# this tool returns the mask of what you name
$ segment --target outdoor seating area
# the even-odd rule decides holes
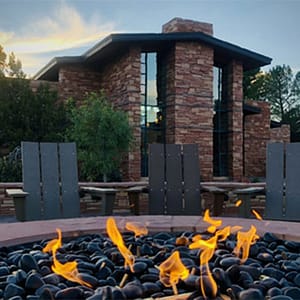
[[[22,142],[23,189],[9,188],[5,191],[14,201],[17,221],[23,221],[80,217],[80,196],[89,195],[101,202],[101,210],[94,212],[100,216],[114,215],[118,194],[125,194],[128,205],[128,213],[134,215],[201,215],[206,207],[202,207],[202,193],[208,193],[212,199],[211,214],[215,216],[226,216],[226,202],[230,194],[235,196],[235,200],[241,200],[241,204],[236,210],[236,216],[246,218],[254,217],[251,212],[253,208],[251,202],[256,195],[263,195],[265,199],[265,209],[262,218],[295,221],[299,220],[298,213],[298,190],[295,184],[300,160],[298,159],[299,147],[297,143],[290,144],[274,143],[268,144],[267,153],[267,173],[266,182],[250,183],[242,182],[216,181],[204,182],[200,180],[199,158],[198,147],[194,144],[185,145],[175,144],[150,144],[149,167],[149,180],[126,182],[78,182],[76,147],[75,143],[40,143]],[[148,208],[141,208],[141,198],[147,198]]]

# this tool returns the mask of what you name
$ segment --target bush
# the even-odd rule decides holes
[[[22,180],[22,171],[21,154],[20,147],[16,147],[10,154],[1,158],[0,159],[0,182],[21,182]]]
[[[118,174],[119,168],[124,154],[128,152],[132,139],[132,130],[129,124],[128,118],[126,113],[122,111],[114,109],[112,105],[107,100],[102,92],[98,93],[91,93],[83,101],[81,107],[76,107],[73,99],[73,105],[70,105],[70,125],[67,132],[68,139],[76,142],[78,151],[78,158],[80,162],[81,180],[85,180],[98,181],[102,180],[107,181],[108,177],[113,174]]]
[[[0,146],[10,149],[10,151],[20,144],[21,141],[35,141],[39,142],[44,141],[63,141],[65,132],[66,122],[66,112],[63,103],[58,103],[56,92],[51,91],[47,85],[40,85],[36,93],[32,91],[28,80],[22,79],[1,78],[0,81]]]

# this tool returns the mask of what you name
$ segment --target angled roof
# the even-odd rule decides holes
[[[60,67],[67,64],[73,64],[87,66],[94,66],[96,61],[98,66],[99,64],[107,62],[110,58],[124,51],[133,45],[141,47],[142,51],[158,51],[158,50],[171,45],[177,42],[200,42],[212,47],[214,49],[215,61],[221,64],[224,62],[234,58],[242,61],[245,70],[249,70],[270,64],[272,59],[271,58],[249,50],[216,38],[201,32],[175,32],[173,33],[136,33],[114,34],[108,36],[80,56],[75,56],[55,57],[36,74],[33,79],[40,80],[51,80],[56,81],[58,78],[58,72]]]

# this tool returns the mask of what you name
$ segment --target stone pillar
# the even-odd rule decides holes
[[[195,20],[184,19],[176,17],[171,20],[162,26],[162,31],[163,33],[174,32],[201,32],[209,35],[213,35],[213,28],[212,24],[203,22],[193,21]]]
[[[177,42],[173,49],[169,51],[166,59],[167,67],[166,116],[166,139],[167,143],[195,143],[199,145],[199,151],[201,178],[203,180],[211,180],[213,175],[213,74],[214,54],[213,49],[203,44],[196,42]],[[163,26],[163,32],[194,31],[198,32],[201,31],[207,34],[212,34],[212,25],[210,24],[175,18]]]
[[[228,162],[229,170],[229,176],[231,179],[239,181],[242,180],[243,174],[243,83],[243,67],[241,63],[237,61],[233,60],[227,67],[227,90],[228,112],[228,148],[229,158]]]
[[[140,79],[141,75],[140,66],[140,58],[141,52],[139,48],[130,48],[128,52],[119,57],[117,57],[103,70],[102,74],[104,74],[101,84],[102,87],[108,97],[113,103],[115,107],[128,113],[129,121],[133,128],[134,143],[132,148],[123,163],[121,169],[123,180],[139,180],[141,176],[141,156],[140,151],[141,137],[140,120],[141,116],[140,111],[140,107],[141,103],[140,98]]]

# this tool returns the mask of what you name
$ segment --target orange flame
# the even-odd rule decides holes
[[[207,228],[207,230],[208,232],[213,233],[216,231],[217,227],[220,227],[222,224],[222,220],[215,220],[211,218],[209,214],[209,210],[207,209],[204,214],[203,221],[204,221],[208,223],[212,225]]]
[[[79,283],[79,284],[88,286],[89,287],[93,287],[88,283],[86,282],[81,279],[77,268],[77,263],[76,261],[70,262],[63,264],[58,261],[56,257],[56,253],[58,249],[62,246],[62,236],[61,231],[60,229],[56,229],[59,238],[49,241],[47,245],[43,248],[43,253],[52,251],[53,255],[53,261],[52,270],[57,274],[62,276],[68,280]]]
[[[217,292],[217,285],[210,271],[208,262],[212,257],[214,254],[215,249],[217,244],[217,235],[216,235],[211,238],[207,240],[200,239],[196,241],[189,246],[190,249],[195,249],[199,248],[203,250],[202,251],[200,255],[200,261],[201,265],[205,265],[205,267],[207,271],[207,276],[211,285],[211,289],[214,297],[216,296]],[[206,294],[203,276],[201,276],[200,279],[200,284],[202,293],[205,298]]]
[[[252,212],[256,218],[256,219],[260,220],[264,220],[263,219],[261,216],[256,210],[252,209]]]
[[[242,251],[242,256],[241,261],[243,262],[248,258],[249,254],[250,247],[259,237],[260,236],[256,235],[256,227],[252,225],[249,231],[245,232],[239,231],[237,234],[237,244],[233,252],[236,254],[234,255],[240,256],[240,255]]]
[[[141,235],[147,235],[148,233],[148,229],[144,226],[141,224],[137,222],[127,222],[125,226],[126,229],[130,231],[134,232],[136,238],[137,237]]]
[[[179,293],[177,291],[176,285],[180,279],[184,280],[185,279],[189,276],[189,272],[188,270],[183,264],[180,259],[179,252],[180,251],[174,251],[164,262],[160,264],[159,268],[160,272],[160,281],[167,287],[173,286],[172,287],[175,294]]]
[[[230,231],[232,234],[242,229],[244,227],[237,225],[233,226],[232,225]]]
[[[236,201],[235,206],[238,207],[242,204],[242,199],[241,201],[240,199]]]
[[[112,241],[118,248],[125,260],[125,267],[129,266],[132,273],[134,273],[133,265],[135,261],[134,255],[131,252],[126,246],[124,243],[122,236],[119,231],[115,222],[114,218],[110,217],[107,220],[107,232],[109,236]]]

